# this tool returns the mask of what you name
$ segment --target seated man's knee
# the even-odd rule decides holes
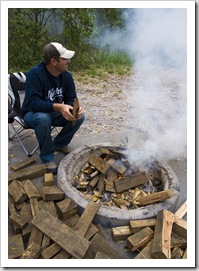
[[[39,113],[38,114],[36,120],[36,121],[40,126],[41,124],[43,128],[51,126],[51,119],[50,114],[41,112]]]

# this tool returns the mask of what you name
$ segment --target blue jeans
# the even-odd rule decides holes
[[[34,128],[37,139],[39,143],[40,153],[40,158],[44,163],[54,161],[54,150],[55,146],[60,147],[67,146],[70,142],[76,132],[79,128],[83,122],[85,118],[84,114],[81,119],[76,121],[76,124],[73,126],[71,121],[68,121],[58,112],[45,113],[41,112],[29,112],[24,116],[24,120],[33,130]],[[51,135],[51,126],[59,127],[63,127],[53,141]]]

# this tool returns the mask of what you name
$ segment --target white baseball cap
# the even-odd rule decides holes
[[[75,52],[76,51],[67,50],[62,44],[55,42],[51,42],[50,44],[54,46],[57,50],[59,53],[61,58],[70,59],[74,56]]]

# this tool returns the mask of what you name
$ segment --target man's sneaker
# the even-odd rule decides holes
[[[55,149],[56,151],[64,153],[66,156],[69,152],[70,154],[70,148],[68,146],[58,147],[55,146]]]
[[[58,167],[57,166],[55,162],[53,160],[52,162],[44,163],[45,166],[47,170],[47,173],[51,173],[56,174],[57,172]]]

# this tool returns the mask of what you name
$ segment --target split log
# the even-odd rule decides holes
[[[39,210],[42,210],[43,209],[47,211],[55,217],[57,218],[58,217],[54,202],[52,201],[44,201],[42,200],[38,202],[39,208]],[[42,243],[41,244],[42,250],[46,249],[45,248],[49,247],[51,239],[50,241],[50,239],[47,235],[43,235]]]
[[[17,213],[13,199],[9,196],[8,199],[8,205],[9,215],[11,215]],[[21,228],[14,224],[13,225],[13,226],[15,234],[17,234],[21,233]]]
[[[11,166],[11,170],[15,172],[25,168],[28,167],[36,162],[34,158],[31,157],[27,159],[16,164]]]
[[[22,207],[27,205],[27,201],[24,201],[24,202],[16,204],[15,203],[15,207],[17,211],[20,211]]]
[[[44,250],[41,252],[42,258],[45,259],[49,259],[53,257],[63,249],[58,245],[59,244],[53,243],[52,245],[48,247]]]
[[[76,225],[78,221],[80,216],[77,214],[74,215],[69,217],[63,220],[60,220],[69,227],[72,228]]]
[[[146,227],[149,227],[154,230],[156,222],[156,219],[143,219],[141,220],[133,220],[129,222],[130,224],[130,229],[132,234],[137,232],[141,230]]]
[[[102,227],[101,224],[96,224],[98,225],[94,225],[97,227],[98,231],[98,232],[101,236],[103,238],[106,240],[106,238]]]
[[[44,234],[43,237],[41,244],[42,251],[49,247],[51,241],[49,237],[48,236]]]
[[[95,171],[94,172],[90,174],[90,179],[92,179],[99,174],[99,171],[97,170]]]
[[[145,227],[145,228],[134,234],[127,238],[127,245],[128,247],[132,252],[137,250],[147,245],[153,237],[154,233],[154,232],[151,228],[147,227]]]
[[[172,250],[175,247],[179,247],[183,249],[183,250],[187,248],[187,240],[176,233],[172,231],[171,236],[171,242],[170,246]]]
[[[112,237],[114,241],[120,241],[125,240],[130,236],[132,235],[131,231],[129,226],[119,226],[121,227],[116,227],[112,228]]]
[[[183,218],[184,216],[187,212],[187,199],[179,208],[175,213],[175,215],[179,217],[179,218]]]
[[[27,180],[25,180],[21,181],[22,186],[29,198],[36,198],[41,199],[41,195],[38,190],[34,185],[28,178]]]
[[[44,210],[42,210],[32,219],[32,224],[40,230],[55,242],[75,258],[83,258],[89,246],[90,242],[84,238],[82,237],[73,230],[67,226],[58,219],[52,216],[51,214]]]
[[[44,236],[43,232],[41,231],[37,228],[33,226],[32,227],[32,228],[28,242],[28,247],[30,244],[30,247],[32,242],[36,243],[42,250],[41,246],[42,246],[43,235]]]
[[[43,209],[47,211],[53,215],[54,217],[58,218],[57,211],[55,206],[54,201],[44,201],[42,200],[38,202],[39,206],[39,210],[42,210]]]
[[[94,202],[90,201],[83,212],[77,223],[74,228],[74,229],[79,235],[84,237],[91,223],[99,208],[100,204],[98,204]]]
[[[108,147],[104,148],[106,147],[101,147],[100,146],[99,151],[101,154],[105,154],[116,157],[117,158],[119,157],[120,158],[124,156],[124,152],[123,154],[121,147],[120,149],[118,148],[119,149]]]
[[[98,191],[102,196],[104,191],[105,185],[105,175],[101,173],[99,179],[98,183],[97,184],[97,188],[96,186],[95,190]]]
[[[20,234],[16,234],[18,235],[15,235],[8,237],[8,258],[10,259],[14,259],[18,258],[23,254],[24,250],[24,244],[22,239],[22,235]]]
[[[28,224],[28,222],[22,217],[18,214],[16,213],[12,213],[14,214],[10,215],[10,217],[9,217],[12,222],[17,226],[22,229],[24,229]]]
[[[137,199],[137,202],[142,206],[158,202],[163,201],[166,199],[170,198],[174,196],[174,194],[173,190],[169,189],[166,190],[158,192],[155,192],[146,196],[144,196],[140,198]]]
[[[47,186],[53,186],[54,184],[54,178],[53,173],[45,173],[44,178],[44,185]]]
[[[20,180],[31,179],[35,179],[35,178],[43,176],[47,171],[45,165],[41,164],[33,166],[17,171],[18,172],[9,173],[8,176],[8,181],[9,183],[13,181],[14,180]]]
[[[152,243],[152,239],[140,252],[139,254],[134,257],[134,259],[155,259],[151,254]]]
[[[93,178],[90,182],[88,186],[89,187],[92,189],[94,189],[96,186],[99,180],[100,174],[99,174],[94,177]]]
[[[71,258],[71,255],[64,250],[62,249],[59,253],[54,256],[53,259],[67,259]]]
[[[104,160],[98,156],[94,154],[90,154],[90,156],[88,158],[88,162],[93,166],[99,171],[104,174],[106,174],[111,165]]]
[[[22,259],[37,259],[39,256],[41,252],[41,247],[35,242],[33,241],[27,246],[26,251],[25,249],[21,257],[19,258]]]
[[[33,218],[39,211],[39,208],[38,199],[36,198],[30,198],[30,207],[32,215]]]
[[[99,230],[95,225],[91,223],[89,227],[84,236],[87,240],[90,240],[95,234],[99,232]]]
[[[172,227],[173,232],[177,233],[177,234],[186,239],[187,239],[187,221],[184,220],[179,218],[178,216],[174,215],[173,228]]]
[[[115,163],[112,164],[111,167],[121,174],[122,174],[127,170],[126,165],[125,167],[121,160],[116,160]]]
[[[171,249],[170,245],[171,241],[171,236],[172,228],[174,217],[173,213],[170,212],[165,209],[162,210],[157,213],[157,219],[155,227],[154,237],[153,239],[151,253],[153,257],[160,259],[166,259],[164,258],[170,259],[171,257]]]
[[[118,179],[118,173],[112,168],[110,168],[107,172],[105,183],[105,190],[110,192],[114,192],[114,193],[116,192],[115,185],[114,181]]]
[[[22,237],[25,243],[26,242],[27,242],[30,236],[32,229],[33,226],[32,225],[30,222],[32,221],[32,215],[31,211],[30,204],[27,204],[23,206],[22,207],[19,213],[21,216],[22,217],[28,222],[28,225],[23,229],[22,230]]]
[[[21,203],[27,200],[28,198],[28,197],[25,191],[18,181],[17,180],[13,180],[11,184],[8,187],[8,191],[10,195],[14,200],[15,203]]]
[[[118,193],[129,189],[137,186],[143,184],[145,184],[148,180],[147,176],[145,172],[140,172],[135,174],[134,174],[130,176],[124,177],[126,178],[120,179],[115,181],[115,186],[116,190]]]
[[[183,257],[184,251],[180,248],[179,247],[175,247],[172,251],[171,254],[171,258],[174,259],[181,259]]]
[[[78,206],[77,205],[72,199],[68,198],[66,199],[65,199],[57,203],[56,202],[56,207],[59,215],[61,219],[65,219],[74,215],[77,214],[77,210]]]
[[[121,255],[110,246],[109,242],[104,239],[99,233],[98,233],[94,235],[94,236],[90,241],[90,245],[84,257],[84,259],[94,259],[98,251],[104,254],[108,257],[112,259],[122,259]]]
[[[9,213],[10,215],[17,212],[17,210],[16,210],[13,198],[10,197],[12,196],[8,195],[8,207]]]
[[[28,245],[32,251],[32,245],[34,249],[35,245],[31,243],[35,243],[41,248],[43,237],[43,232],[38,229],[32,225],[32,221],[31,220],[32,229],[30,235],[30,237],[28,241]],[[30,201],[30,205],[32,216],[33,217],[35,217],[39,212],[39,208],[38,199],[36,198],[31,198]]]
[[[40,188],[40,193],[44,201],[63,200],[65,196],[64,190],[63,192],[58,186],[57,186],[44,186]]]

